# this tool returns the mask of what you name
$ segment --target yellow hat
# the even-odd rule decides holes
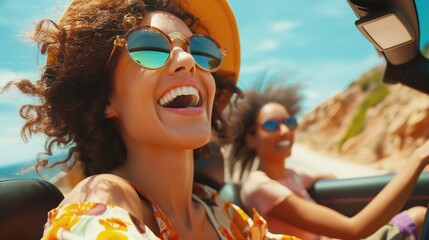
[[[221,67],[217,71],[225,74],[232,74],[235,84],[237,84],[240,66],[240,45],[238,28],[234,14],[227,0],[179,0],[179,2],[185,10],[186,10],[199,20],[199,24],[204,28],[196,31],[201,33],[210,35],[214,39],[226,50],[226,56],[223,58]],[[47,63],[55,60],[55,55],[48,52]],[[72,2],[66,9],[64,12],[67,12],[67,9],[74,3]]]
[[[226,49],[227,54],[223,59],[222,64],[218,71],[222,73],[228,73],[233,74],[235,83],[237,84],[240,67],[240,44],[238,28],[234,14],[227,0],[186,0],[181,2],[184,8],[200,21],[201,26],[207,30],[209,35],[219,43],[222,47]]]

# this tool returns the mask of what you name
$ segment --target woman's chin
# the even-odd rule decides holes
[[[211,139],[211,133],[200,134],[203,132],[187,132],[189,133],[184,133],[180,134],[178,133],[173,135],[172,133],[170,136],[170,141],[168,142],[164,142],[164,143],[169,145],[174,148],[184,149],[182,150],[196,149],[201,147],[207,144]]]
[[[184,150],[185,149],[196,149],[202,147],[208,143],[209,143],[210,139],[210,136],[209,138],[189,139],[185,140],[187,141],[182,142]]]

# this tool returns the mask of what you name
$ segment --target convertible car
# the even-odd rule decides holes
[[[429,0],[380,0],[376,1],[366,0],[347,0],[357,17],[356,26],[374,47],[379,54],[384,57],[386,64],[382,81],[386,84],[402,84],[427,94],[429,93]],[[348,216],[353,216],[369,203],[374,196],[393,178],[393,174],[386,175],[346,179],[327,179],[316,182],[309,190],[311,197],[321,204],[329,207]],[[413,192],[404,207],[406,209],[412,206],[428,206],[429,200],[429,171],[421,175]],[[238,193],[240,188],[240,184],[226,183],[220,190],[220,194],[225,198],[239,205],[241,204]],[[429,211],[428,211],[420,238],[424,240],[429,239]]]
[[[423,54],[423,50],[429,46],[429,0],[347,0],[357,17],[356,25],[359,30],[386,60],[386,67],[384,71],[383,82],[387,84],[402,84],[422,92],[429,94],[429,56]],[[0,181],[0,239],[36,239],[42,235],[43,224],[46,220],[47,211],[57,206],[64,196],[54,185],[42,180],[15,179]],[[321,180],[315,183],[310,190],[311,196],[319,203],[325,205],[349,216],[354,214],[364,207],[392,178],[393,174],[380,176],[345,179],[339,179]],[[416,205],[427,206],[429,199],[429,173],[422,173],[412,194],[404,208],[408,208]],[[224,183],[220,190],[220,194],[227,199],[241,205],[237,193],[240,186],[233,183]],[[426,215],[424,228],[421,234],[421,239],[429,239],[429,214]]]

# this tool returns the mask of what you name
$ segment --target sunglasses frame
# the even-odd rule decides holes
[[[280,129],[280,125],[283,124],[287,127],[292,131],[293,131],[298,127],[298,123],[295,117],[288,117],[281,120],[271,119],[265,121],[264,123],[260,124],[259,124],[262,129],[267,132],[272,133],[273,133],[279,130]],[[278,124],[276,128],[272,131],[268,130],[264,125],[268,122],[276,122]],[[296,124],[293,126],[287,124],[286,121],[290,119],[294,119]]]
[[[151,26],[145,26],[145,25],[130,29],[126,34],[122,35],[117,35],[114,41],[113,45],[114,45],[106,64],[106,68],[107,68],[116,54],[116,49],[126,47],[128,57],[136,64],[141,67],[146,69],[153,70],[160,69],[166,66],[171,59],[172,46],[175,39],[179,39],[183,41],[185,45],[184,50],[191,55],[194,59],[195,64],[201,69],[205,71],[211,72],[215,72],[221,67],[223,59],[227,54],[226,49],[222,48],[217,41],[215,41],[212,37],[201,34],[193,34],[189,37],[186,37],[183,33],[177,32],[172,32],[168,34],[168,35],[159,29],[155,27]],[[135,31],[148,29],[158,33],[163,37],[169,45],[170,49],[170,52],[167,60],[166,60],[164,65],[158,68],[149,68],[142,65],[136,62],[131,56],[128,49],[127,44],[128,39]],[[191,40],[196,37],[203,37],[207,38],[213,42],[219,50],[221,57],[219,66],[213,69],[207,69],[201,66],[195,59],[190,50],[190,44]]]

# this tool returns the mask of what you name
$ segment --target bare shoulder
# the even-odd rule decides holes
[[[136,192],[127,180],[112,174],[101,174],[88,177],[83,180],[78,184],[75,187],[71,192],[66,195],[60,206],[76,202],[94,202],[114,205],[124,209],[142,220],[142,208],[140,199]]]

